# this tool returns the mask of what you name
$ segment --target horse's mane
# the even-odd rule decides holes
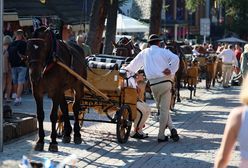
[[[119,45],[123,45],[127,44],[130,40],[126,37],[124,37],[120,38],[120,40],[116,43]]]
[[[35,30],[33,34],[33,38],[39,38],[43,32],[44,33],[48,28],[43,26]]]
[[[184,45],[180,46],[182,49],[185,55],[186,54],[192,54],[192,47],[188,45]]]

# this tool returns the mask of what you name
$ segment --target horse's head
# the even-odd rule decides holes
[[[28,40],[27,45],[27,50],[26,52],[27,56],[27,60],[29,67],[29,72],[31,79],[32,82],[38,82],[42,77],[45,69],[47,65],[51,62],[52,58],[53,50],[54,47],[53,42],[54,38],[51,33],[47,28],[42,28],[44,27],[37,29],[34,33],[33,38]]]
[[[43,39],[34,39],[36,38],[28,40],[27,45],[27,52],[26,50],[28,64],[29,66],[29,71],[30,77],[32,82],[38,82],[42,77],[44,69],[46,65],[47,49],[48,49],[47,45]]]
[[[126,47],[127,46],[123,44],[113,43],[114,47],[113,54],[115,55],[129,57],[131,56],[131,51]]]
[[[141,51],[141,50],[135,46],[133,45],[132,41],[125,37],[121,38],[117,43],[113,43],[114,47],[115,47],[113,55],[114,54],[119,56],[134,57]]]

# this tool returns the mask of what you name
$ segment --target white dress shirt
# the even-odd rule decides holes
[[[144,67],[144,71],[148,80],[150,79],[154,79],[159,78],[166,76],[163,72],[166,68],[170,69],[171,73],[171,75],[175,75],[178,69],[179,65],[179,57],[167,49],[161,48],[155,45],[153,45],[149,48],[147,48],[141,51],[130,63],[125,69],[129,71],[134,72],[136,73],[140,68]]]
[[[194,56],[199,56],[200,54],[197,50],[193,49],[192,52]]]
[[[237,57],[236,59],[235,52],[233,50],[229,49],[225,49],[217,56],[220,58],[222,58],[222,61],[225,65],[225,63],[228,64],[235,64],[233,65],[238,66]]]

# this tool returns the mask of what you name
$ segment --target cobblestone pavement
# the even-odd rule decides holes
[[[72,154],[76,154],[78,159],[75,165],[78,167],[135,167],[149,168],[153,167],[197,168],[208,168],[213,167],[214,158],[221,141],[223,131],[228,114],[232,108],[239,105],[238,99],[239,87],[224,89],[218,86],[209,90],[202,88],[197,88],[197,96],[192,100],[188,100],[189,92],[186,88],[182,92],[182,102],[176,104],[176,111],[171,113],[174,123],[180,134],[180,141],[175,143],[171,141],[164,143],[157,143],[158,123],[155,116],[150,116],[149,120],[144,131],[149,134],[149,139],[137,140],[132,138],[125,144],[118,144],[116,137],[116,125],[103,123],[93,123],[85,122],[81,132],[82,133],[83,143],[79,145],[71,144],[63,144],[59,138],[59,152],[55,153],[48,152],[50,126],[48,112],[52,103],[47,99],[45,101],[45,111],[47,115],[45,119],[46,141],[44,152],[37,152],[32,150],[32,146],[37,138],[36,133],[22,137],[22,138],[8,142],[4,146],[4,152],[0,154],[0,159],[1,167],[8,167],[5,165],[11,165],[11,167],[19,162],[24,155],[33,160],[41,161],[47,158],[59,163],[66,157]],[[22,106],[18,107],[13,107],[15,112],[35,113],[35,105],[32,96],[25,96]],[[239,163],[239,150],[237,146],[233,155],[230,167],[237,167]],[[156,111],[154,102],[149,99],[149,103]],[[98,118],[106,118],[101,116],[94,114],[90,114]]]

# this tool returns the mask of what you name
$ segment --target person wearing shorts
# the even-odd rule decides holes
[[[21,103],[21,96],[23,89],[24,83],[26,82],[26,78],[27,67],[25,63],[22,58],[23,55],[25,55],[26,46],[26,42],[24,40],[24,33],[20,28],[16,33],[16,40],[12,43],[11,44],[8,49],[9,55],[9,61],[11,66],[11,70],[13,83],[14,90],[16,93],[16,99],[15,97],[14,105],[20,105]]]

